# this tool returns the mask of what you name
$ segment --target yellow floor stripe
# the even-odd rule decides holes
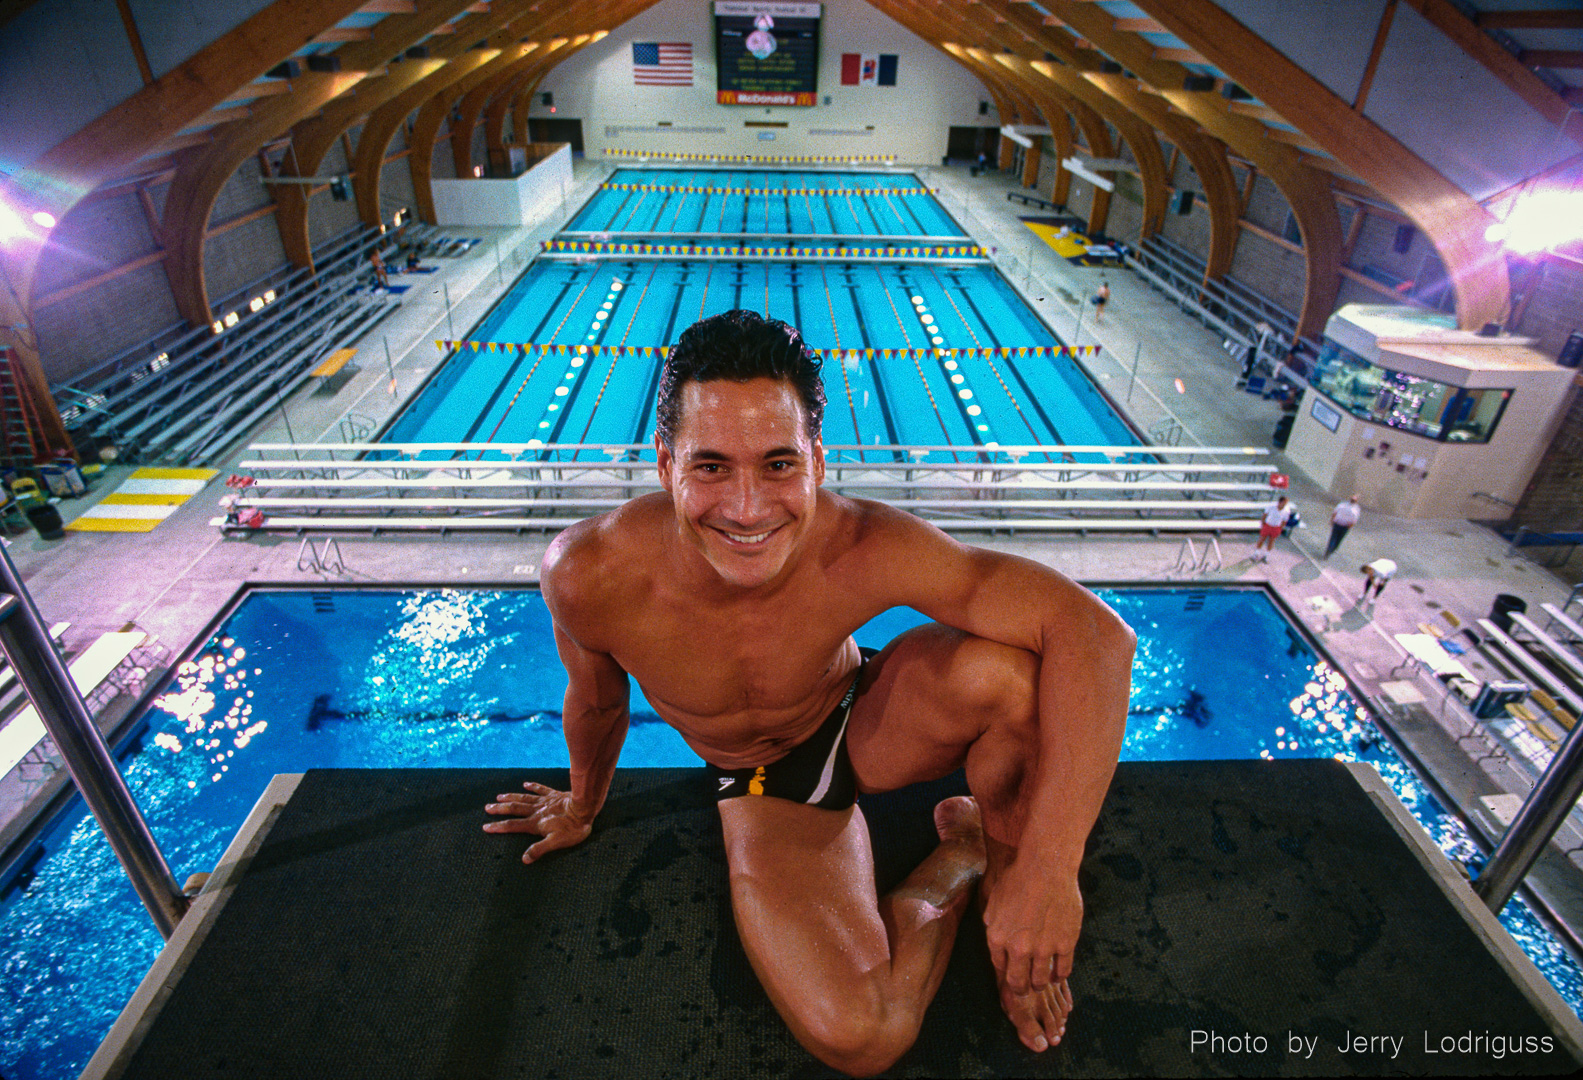
[[[149,479],[178,479],[207,481],[217,475],[217,470],[176,468],[142,467],[131,474],[132,478]]]
[[[160,493],[147,494],[143,493],[128,493],[116,492],[105,497],[98,505],[180,505],[190,498],[190,494]]]
[[[164,519],[135,519],[91,518],[83,517],[66,524],[63,528],[73,531],[124,532],[150,532]]]
[[[217,474],[217,470],[145,467],[137,469],[126,478],[118,490],[107,495],[77,518],[64,526],[66,530],[108,532],[149,532],[205,486]]]

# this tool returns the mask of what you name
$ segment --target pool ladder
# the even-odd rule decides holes
[[[1184,538],[1178,550],[1175,563],[1172,568],[1172,573],[1197,574],[1223,569],[1223,558],[1218,537],[1211,536],[1205,542],[1201,556],[1191,536]]]
[[[343,574],[347,572],[343,557],[336,539],[331,537],[325,539],[322,549],[316,549],[313,538],[305,536],[300,544],[297,561],[297,571],[308,570],[319,572]]]

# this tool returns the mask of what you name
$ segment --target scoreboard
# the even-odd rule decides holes
[[[714,7],[716,35],[717,103],[724,104],[814,106],[817,102],[817,82],[821,4],[754,0],[716,0]]]

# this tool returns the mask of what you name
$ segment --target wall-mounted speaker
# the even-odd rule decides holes
[[[980,100],[978,110],[979,115],[987,115],[989,111],[989,102]]]
[[[335,73],[341,70],[341,58],[335,54],[315,54],[307,57],[307,66],[310,71],[321,73]]]
[[[1195,203],[1195,193],[1189,190],[1178,191],[1175,200],[1175,212],[1180,215],[1186,215],[1190,213]]]
[[[287,59],[268,70],[265,74],[266,78],[283,79],[290,79],[299,77],[302,69],[300,63],[295,59]]]
[[[1409,251],[1415,234],[1415,227],[1409,224],[1402,224],[1397,226],[1393,243],[1393,252],[1403,255]]]
[[[1213,92],[1216,88],[1215,76],[1191,74],[1184,77],[1183,82],[1183,90],[1191,92]]]

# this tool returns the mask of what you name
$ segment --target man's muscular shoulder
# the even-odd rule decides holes
[[[611,512],[584,520],[560,533],[545,552],[540,576],[541,592],[558,626],[588,648],[598,648],[606,627],[636,606],[637,601],[651,589],[654,571],[653,555],[664,523],[671,520],[668,502],[662,494],[640,497]]]

